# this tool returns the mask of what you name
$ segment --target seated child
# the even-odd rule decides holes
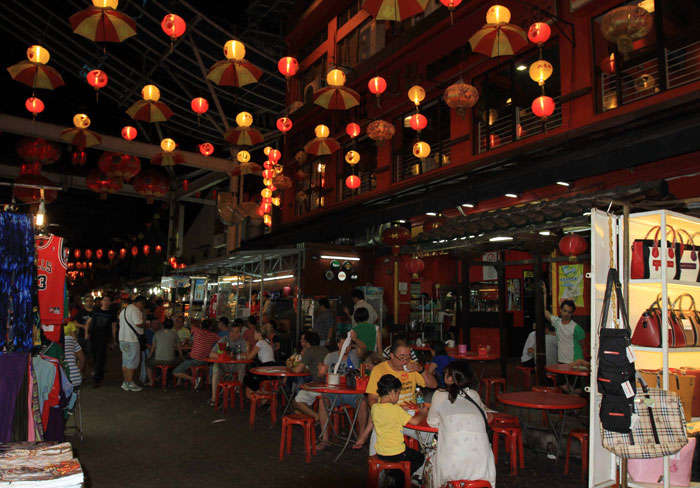
[[[404,442],[403,427],[408,424],[417,425],[424,421],[427,416],[427,407],[423,407],[416,415],[412,416],[397,404],[402,386],[401,381],[393,375],[387,374],[381,377],[377,384],[378,402],[371,407],[371,415],[377,438],[375,447],[378,458],[388,461],[410,461],[412,474],[421,467],[424,461],[424,455],[420,452],[407,448]],[[403,486],[403,477],[401,472],[397,470],[391,470],[387,474],[395,479],[398,486]]]

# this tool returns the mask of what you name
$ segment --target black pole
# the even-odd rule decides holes
[[[470,303],[470,284],[469,275],[470,265],[468,259],[461,259],[460,262],[462,279],[459,283],[458,290],[456,315],[457,335],[454,342],[469,344],[469,321],[468,319]],[[458,340],[460,331],[462,336],[462,341]]]
[[[507,362],[509,355],[509,332],[506,321],[506,291],[505,268],[502,264],[504,261],[504,252],[500,251],[498,255],[497,271],[498,283],[498,315],[500,334],[500,346],[501,372],[503,377],[506,377]]]
[[[536,290],[535,301],[536,337],[536,385],[543,385],[545,378],[546,353],[545,338],[545,313],[544,315],[545,306],[544,302],[546,298],[546,293],[543,289],[544,282],[542,274],[542,256],[539,254],[535,254],[535,286]]]

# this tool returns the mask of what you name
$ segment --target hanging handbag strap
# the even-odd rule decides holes
[[[602,308],[601,316],[597,332],[599,335],[602,328],[606,328],[608,313],[613,292],[614,291],[618,304],[618,310],[621,312],[623,327],[631,334],[627,310],[625,304],[617,269],[611,267],[608,272],[606,287]]]
[[[652,432],[654,438],[655,444],[661,444],[657,428],[652,406],[646,401],[642,398],[642,402],[646,407],[648,412],[650,425]],[[644,397],[649,398],[649,391],[647,383],[641,375],[637,374],[636,377],[642,388],[642,392],[641,396]],[[633,445],[634,441],[632,433],[633,429],[630,429],[630,440]]]

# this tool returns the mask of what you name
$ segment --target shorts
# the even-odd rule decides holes
[[[324,396],[331,402],[336,401],[335,406],[341,406],[345,405],[353,407],[353,408],[357,406],[359,401],[362,399],[363,395],[361,394],[355,394],[351,395],[345,394],[328,394]]]
[[[300,389],[293,400],[298,403],[303,403],[307,405],[311,406],[315,401],[321,394],[316,392],[309,391]]]
[[[137,342],[130,342],[120,341],[120,349],[122,353],[122,366],[127,369],[135,369],[138,367],[140,358],[140,344]]]
[[[187,374],[190,368],[195,366],[206,365],[207,363],[203,361],[192,359],[187,359],[181,363],[173,370],[173,374]]]

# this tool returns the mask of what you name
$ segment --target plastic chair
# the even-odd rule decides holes
[[[198,366],[194,366],[190,367],[190,376],[192,377],[191,381],[193,389],[195,388],[197,378],[200,377],[205,378],[203,379],[208,380],[209,365],[200,365]]]
[[[511,426],[516,427],[520,427],[520,423],[519,418],[513,415],[498,412],[493,414],[493,419],[490,426],[505,427],[509,427]]]
[[[239,381],[233,380],[231,381],[222,381],[217,385],[217,389],[215,397],[215,408],[218,408],[219,396],[220,392],[222,395],[222,411],[225,412],[229,405],[229,400],[232,409],[235,407],[235,401],[236,391],[238,391],[241,411],[244,407],[244,397],[242,389],[242,385]]]
[[[251,394],[250,399],[250,410],[249,423],[251,428],[254,428],[257,403],[260,400],[266,400],[270,401],[271,422],[273,426],[276,421],[277,415],[278,382],[277,380],[276,380],[269,380],[261,382],[261,389]]]
[[[569,465],[570,449],[572,441],[577,440],[581,443],[581,458],[582,462],[581,477],[583,480],[588,470],[588,448],[589,436],[587,431],[581,430],[574,430],[569,433],[567,441],[566,456],[564,472],[565,475],[569,474]]]
[[[173,367],[170,365],[157,365],[155,366],[159,371],[160,369],[161,379],[161,387],[166,390],[168,379],[168,371]]]
[[[529,390],[532,386],[532,377],[534,373],[535,368],[526,366],[520,365],[516,367],[516,371],[519,371],[522,376],[522,384],[524,390]]]
[[[293,427],[295,425],[303,427],[304,431],[305,463],[311,463],[311,454],[316,455],[316,438],[314,426],[314,419],[308,416],[299,414],[292,414],[282,417],[282,425],[280,447],[280,461],[284,459],[285,445],[287,454],[291,454],[291,447]]]
[[[483,480],[458,480],[454,481],[449,481],[441,488],[492,488],[490,482]]]
[[[347,421],[346,413],[351,419],[354,418],[355,412],[354,407],[347,405],[342,405],[340,406],[336,406],[331,413],[333,430],[336,435],[338,435],[340,428],[344,428]]]
[[[492,444],[494,456],[494,463],[498,463],[499,448],[498,443],[499,436],[504,435],[506,452],[510,454],[510,459],[511,475],[517,475],[518,465],[519,458],[520,469],[524,469],[524,456],[522,434],[522,429],[519,427],[493,426],[493,439]]]
[[[408,461],[391,462],[382,460],[376,456],[370,456],[368,459],[369,474],[367,487],[372,488],[377,488],[378,484],[379,472],[386,470],[392,470],[394,469],[403,471],[404,476],[404,487],[411,487],[411,475],[410,462]]]
[[[497,389],[500,388],[502,394],[506,389],[506,382],[505,378],[495,377],[486,377],[481,379],[481,384],[484,388],[484,398],[487,405],[491,405],[491,392],[493,389],[494,399],[498,398],[497,397]]]

